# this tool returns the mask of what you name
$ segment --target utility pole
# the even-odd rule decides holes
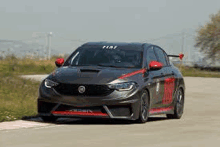
[[[184,47],[184,36],[185,38],[184,34],[185,35],[183,31],[182,33],[182,41],[181,52],[183,55]],[[181,66],[180,70],[182,71],[183,63],[182,59],[180,62]]]
[[[191,61],[191,51],[189,47],[188,56],[188,61]]]
[[[184,50],[184,43],[185,35],[183,31],[182,33],[182,45],[181,50],[182,54]]]
[[[48,38],[47,34],[45,34],[46,38],[45,37],[46,41],[46,44],[44,50],[44,57],[46,61],[47,59],[47,50],[48,44],[48,40],[47,36]]]
[[[48,60],[50,60],[51,56],[51,42],[52,32],[51,32],[47,34],[47,50]]]

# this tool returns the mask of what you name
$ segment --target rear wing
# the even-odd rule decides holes
[[[181,53],[178,55],[168,55],[168,57],[179,57],[180,60],[182,60],[182,59],[184,56],[185,55]]]

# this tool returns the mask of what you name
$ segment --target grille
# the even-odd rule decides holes
[[[114,117],[115,116],[125,116],[129,117],[131,114],[131,110],[130,106],[108,106],[108,108]]]
[[[62,83],[60,84],[54,88],[57,92],[63,95],[74,96],[104,96],[108,95],[114,91],[115,90],[109,89],[107,85],[91,85],[75,84],[66,84]],[[85,92],[83,93],[79,93],[78,88],[80,86],[85,86]]]
[[[89,110],[91,110],[95,112],[99,112],[106,113],[105,109],[102,107],[96,107],[98,106],[94,107],[76,107],[68,105],[63,105],[63,104],[59,106],[56,110],[57,111],[68,111],[74,109]]]

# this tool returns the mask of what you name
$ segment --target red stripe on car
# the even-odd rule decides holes
[[[119,77],[119,79],[122,79],[133,76],[140,73],[144,74],[146,71],[146,69],[142,69],[140,70],[139,70],[126,74]]]
[[[52,111],[52,114],[69,115],[77,115],[92,116],[109,116],[105,113],[99,112],[81,112],[67,111]]]
[[[173,106],[170,106],[170,107],[156,108],[149,109],[151,110],[148,112],[152,113],[156,113],[160,112],[169,111],[173,109]]]

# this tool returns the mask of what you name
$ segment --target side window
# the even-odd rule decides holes
[[[170,65],[170,61],[169,58],[165,52],[164,53],[167,63],[168,67]]]
[[[153,47],[151,47],[147,49],[147,53],[146,57],[147,55],[146,59],[147,63],[146,64],[148,68],[149,63],[152,61],[157,61],[157,60]]]
[[[158,61],[162,63],[164,65],[162,66],[167,66],[167,61],[165,56],[164,51],[157,47],[154,47],[154,49],[158,58]]]
[[[79,52],[77,52],[72,58],[70,61],[71,61],[70,64],[71,65],[75,65],[73,64],[77,65],[78,65],[79,55],[78,56]],[[78,64],[76,64],[76,63],[77,63]]]

